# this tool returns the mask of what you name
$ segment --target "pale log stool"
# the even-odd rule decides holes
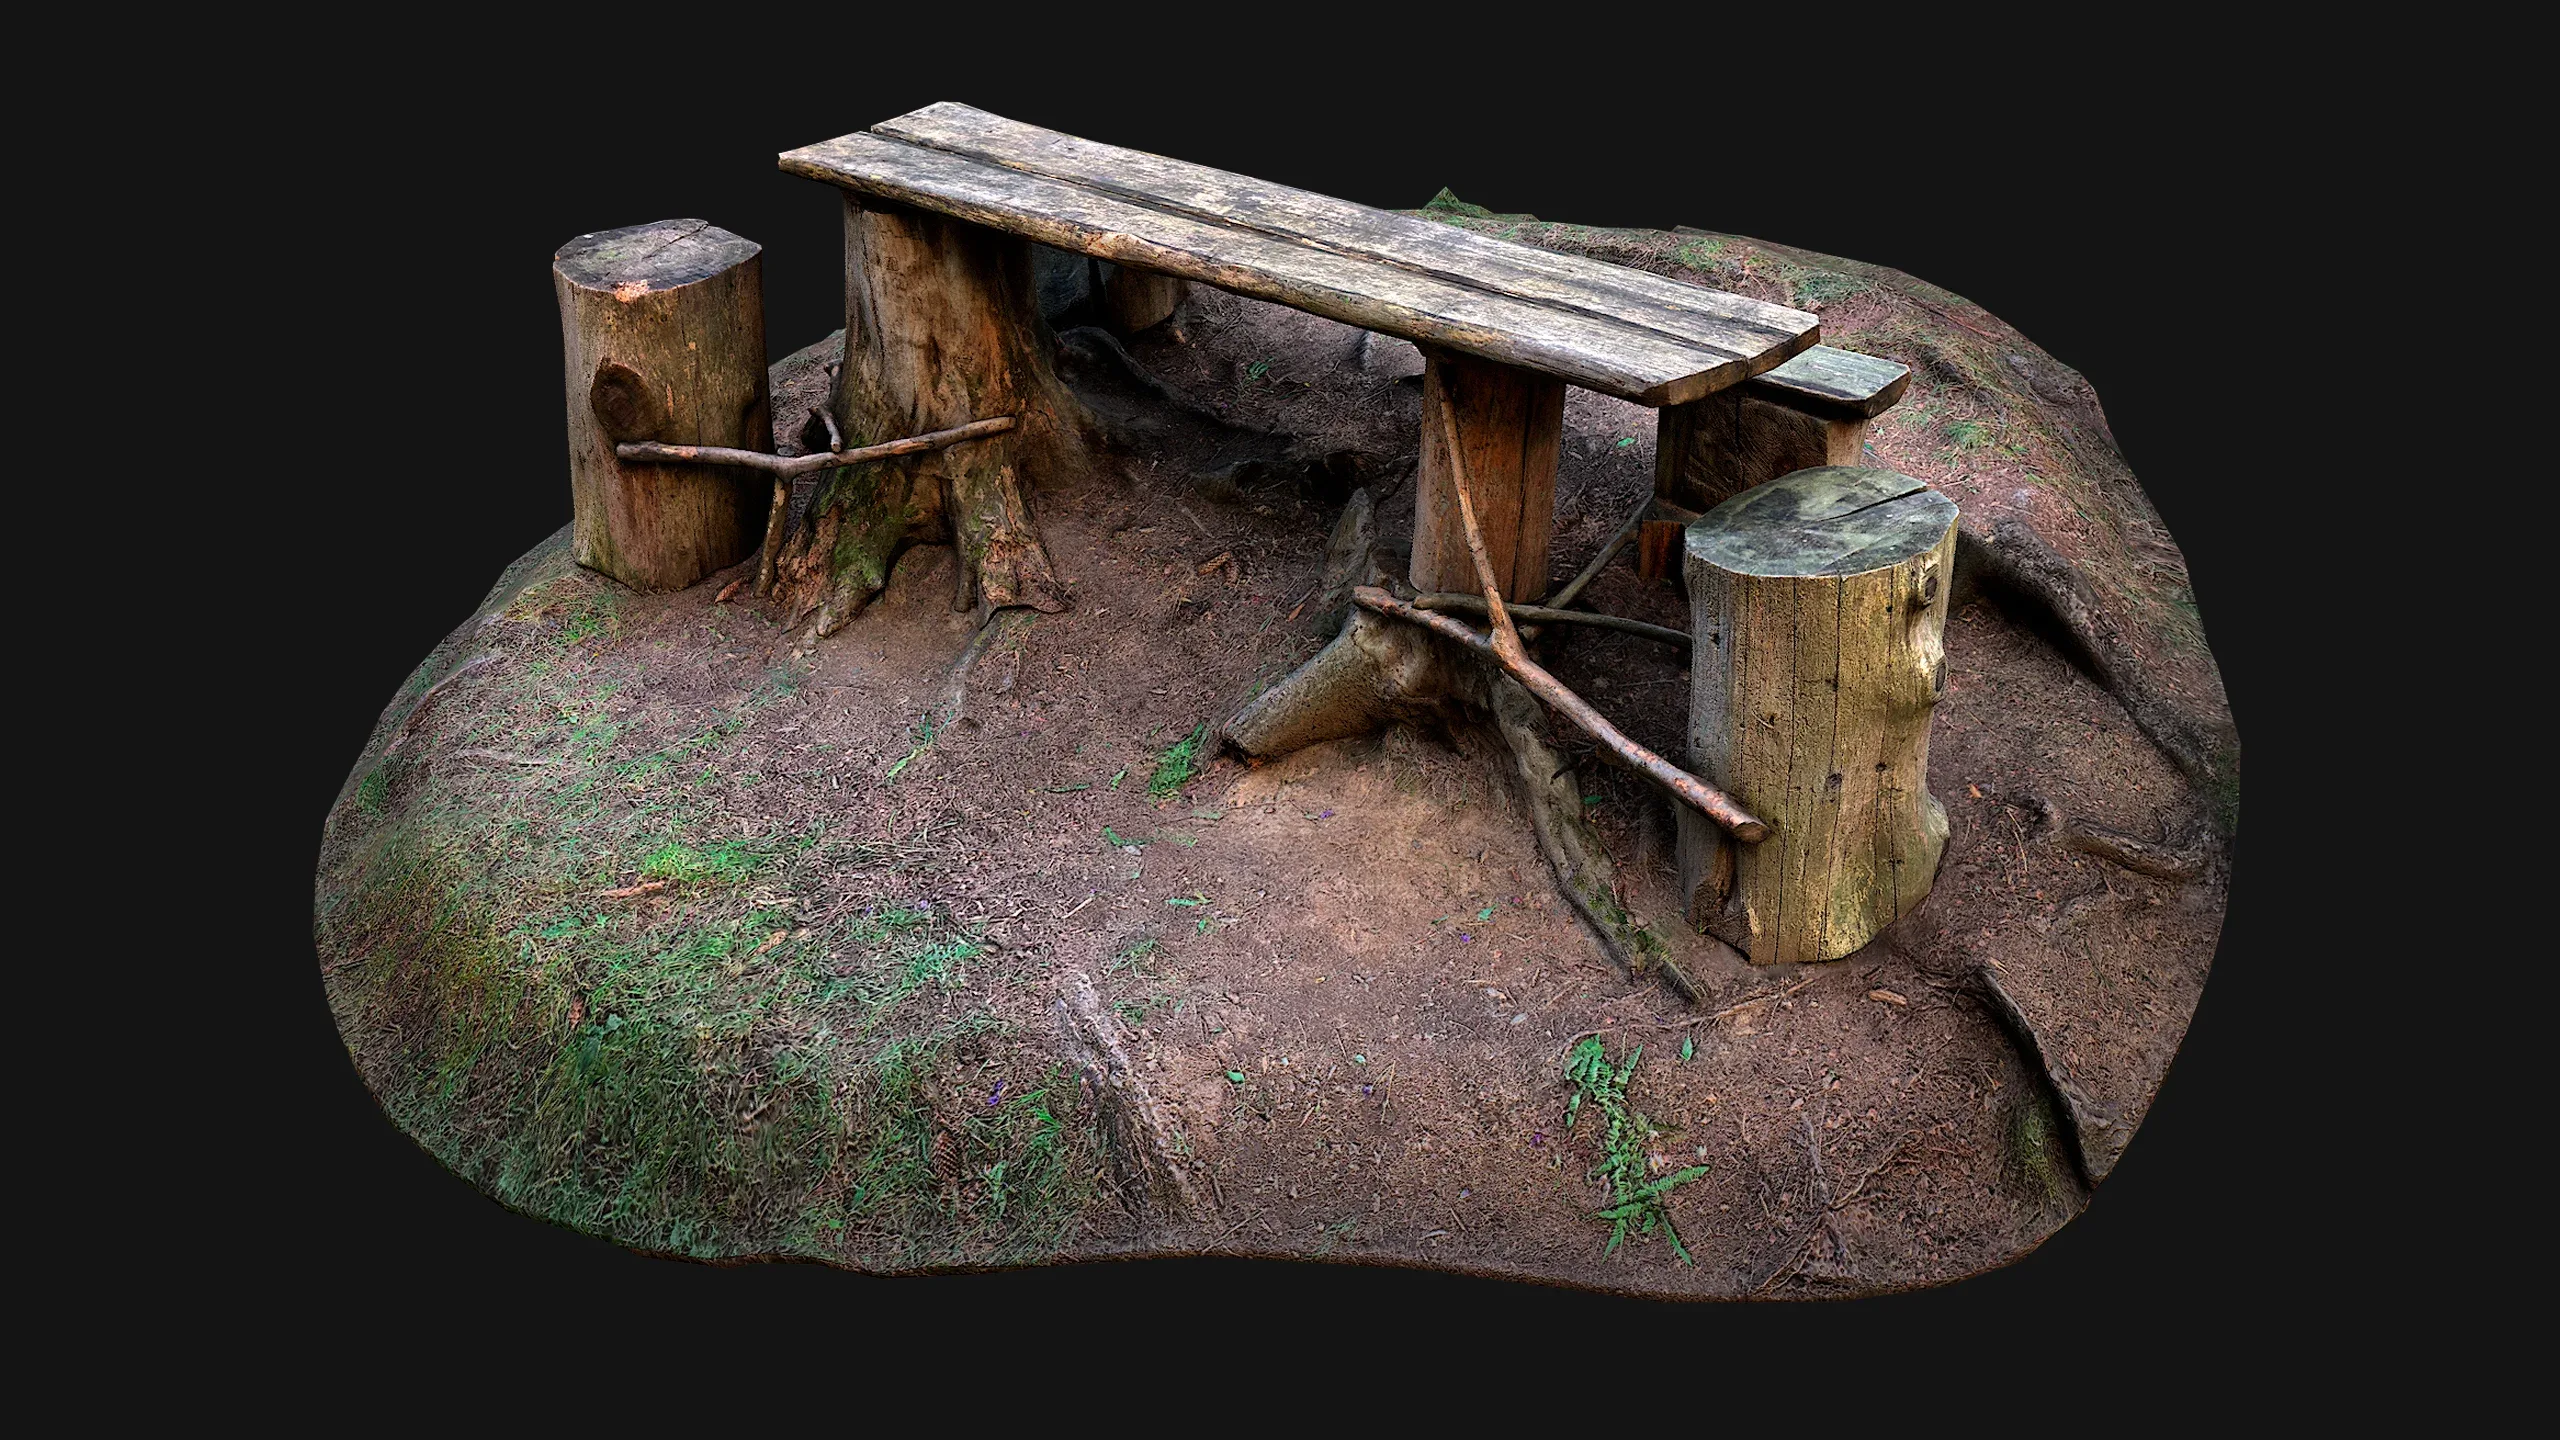
[[[1739,844],[1689,808],[1680,806],[1678,854],[1688,919],[1764,964],[1828,961],[1849,955],[1919,904],[1931,886],[1948,833],[1944,809],[1926,789],[1930,720],[1946,679],[1943,638],[1958,509],[1946,496],[1890,470],[1827,466],[1800,470],[1727,499],[1687,528],[1684,563],[1694,614],[1689,767],[1771,826],[1757,844]]]
[[[564,345],[573,518],[573,557],[579,563],[646,592],[682,589],[753,554],[765,532],[764,478],[735,468],[620,460],[616,444],[647,441],[770,452],[773,448],[761,294],[760,246],[704,221],[684,218],[578,236],[556,252],[553,269]]]
[[[1816,345],[1749,380],[1688,403],[1661,407],[1658,422],[1656,494],[1692,510],[1709,510],[1734,494],[1810,466],[1862,466],[1868,422],[1898,401],[1907,389],[1911,371],[1899,362]]]

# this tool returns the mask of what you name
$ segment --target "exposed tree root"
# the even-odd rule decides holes
[[[2114,1111],[2090,1099],[2058,1066],[2031,1021],[1988,966],[1978,966],[1969,973],[1969,985],[2009,1037],[2059,1113],[2070,1123],[2065,1128],[2071,1141],[2067,1148],[2075,1178],[2085,1194],[2110,1173],[2131,1136]]]
[[[1187,1149],[1174,1122],[1144,1084],[1118,1037],[1118,1022],[1096,994],[1089,976],[1082,970],[1068,970],[1053,1010],[1061,1035],[1081,1071],[1089,1093],[1104,1118],[1112,1159],[1124,1191],[1135,1193],[1148,1213],[1163,1220],[1189,1223],[1206,1219],[1213,1209],[1190,1173]]]
[[[1001,644],[1024,634],[1035,621],[1037,612],[1023,609],[1004,609],[996,612],[982,624],[947,671],[937,704],[938,724],[946,727],[965,719],[965,704],[969,683],[974,667],[988,654],[1000,648]],[[1009,672],[999,689],[1011,689],[1011,676]]]
[[[2204,844],[2162,840],[2149,840],[2066,814],[2046,797],[1995,794],[1990,797],[2015,809],[2024,810],[2039,817],[2038,837],[2079,852],[2089,854],[2139,874],[2174,882],[2185,882],[2203,877],[2214,862],[2214,851]]]
[[[1959,593],[1984,593],[2016,612],[2119,701],[2144,735],[2156,743],[2198,790],[2218,831],[2227,836],[2235,828],[2239,754],[2236,734],[2228,724],[2167,695],[2080,572],[2015,516],[2002,516],[1985,532],[1960,522],[1953,587]]]
[[[1668,944],[1624,909],[1608,852],[1584,818],[1575,768],[1546,739],[1547,711],[1523,685],[1426,629],[1354,608],[1331,643],[1289,676],[1242,707],[1223,727],[1222,740],[1250,757],[1278,756],[1316,743],[1362,735],[1398,723],[1493,732],[1509,753],[1537,842],[1567,899],[1613,962],[1633,978],[1659,973],[1685,1000],[1696,1001],[1699,989],[1672,959]],[[1380,584],[1388,578],[1369,539],[1375,511],[1356,494],[1328,547],[1329,558],[1358,568],[1357,583]],[[1350,591],[1344,573],[1328,571],[1328,590]]]

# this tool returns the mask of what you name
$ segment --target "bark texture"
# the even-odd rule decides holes
[[[845,207],[847,325],[832,408],[850,448],[1011,414],[1020,423],[1001,436],[826,472],[801,530],[784,547],[775,585],[780,608],[791,623],[813,618],[815,637],[842,627],[881,589],[898,554],[912,543],[951,540],[957,552],[955,609],[1063,611],[1071,598],[1051,566],[1027,495],[1033,480],[1090,464],[1099,438],[1092,419],[1054,373],[1053,340],[1039,315],[1028,246],[1019,239],[941,216],[848,200]]]
[[[672,220],[578,236],[555,254],[553,273],[562,328],[573,510],[572,543],[576,562],[642,590],[679,590],[748,556],[763,538],[764,479],[729,468],[621,460],[614,451],[621,442],[654,442],[768,451],[773,448],[761,298],[760,246],[703,221]]]
[[[1684,405],[1664,407],[1657,418],[1657,493],[1681,505],[1704,511],[1741,492],[1803,468],[1860,465],[1868,420],[1811,414],[1755,395],[1751,386],[1735,386]]]

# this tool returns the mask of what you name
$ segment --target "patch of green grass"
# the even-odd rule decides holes
[[[1199,749],[1207,737],[1208,727],[1204,721],[1185,737],[1167,749],[1159,759],[1148,787],[1151,798],[1162,800],[1172,797],[1197,773],[1200,762]]]
[[[1866,283],[1852,276],[1833,271],[1813,270],[1804,272],[1795,278],[1791,287],[1793,301],[1797,304],[1829,304],[1866,291],[1870,288]]]
[[[892,764],[884,777],[883,784],[893,783],[917,759],[929,750],[937,737],[938,727],[934,718],[929,712],[910,728],[911,747],[905,756]]]
[[[355,796],[357,807],[368,813],[379,814],[386,808],[388,785],[383,769],[377,768],[368,772],[358,785]]]
[[[1163,948],[1161,942],[1153,937],[1142,937],[1119,951],[1108,965],[1109,973],[1117,973],[1135,967],[1151,971],[1152,967],[1146,962]]]
[[[1968,450],[1978,448],[1988,441],[1993,432],[1990,425],[1981,421],[1969,419],[1960,419],[1949,422],[1941,432],[1955,448]]]
[[[1606,1131],[1602,1138],[1602,1158],[1590,1173],[1608,1180],[1614,1199],[1596,1217],[1612,1222],[1604,1254],[1614,1252],[1632,1227],[1649,1237],[1659,1228],[1682,1263],[1696,1263],[1683,1245],[1662,1202],[1670,1189],[1709,1173],[1706,1165],[1687,1167],[1646,1183],[1645,1143],[1656,1131],[1647,1119],[1628,1104],[1627,1087],[1643,1049],[1639,1044],[1613,1069],[1599,1037],[1587,1037],[1574,1046],[1565,1064],[1566,1077],[1574,1087],[1564,1124],[1571,1128],[1587,1100],[1605,1119]]]
[[[638,868],[643,879],[661,879],[686,884],[705,882],[733,884],[743,880],[762,863],[765,857],[744,841],[726,841],[702,851],[673,841],[662,845],[643,856]]]
[[[1726,246],[1722,240],[1705,237],[1686,237],[1673,248],[1672,257],[1676,262],[1693,269],[1714,272]]]
[[[611,592],[598,590],[581,597],[570,609],[554,638],[556,643],[563,648],[574,646],[586,640],[607,634],[618,617],[617,599]]]

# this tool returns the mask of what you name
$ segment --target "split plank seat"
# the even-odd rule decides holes
[[[1865,422],[1802,410],[1804,405],[1871,414],[1898,397],[1901,380],[1878,382],[1869,359],[1821,348],[1814,314],[1581,257],[1559,254],[1186,162],[1092,142],[946,102],[780,156],[783,170],[834,184],[846,193],[849,259],[859,267],[866,215],[939,217],[1013,238],[1028,276],[1027,240],[1099,258],[1128,273],[1201,283],[1413,341],[1427,356],[1412,584],[1423,591],[1478,589],[1450,482],[1442,413],[1453,415],[1487,547],[1506,597],[1531,602],[1545,594],[1555,471],[1568,383],[1662,410],[1663,439],[1682,451],[1661,470],[1685,495],[1707,495],[1717,473],[1758,474],[1761,455],[1813,443],[1798,419],[1817,422],[1822,446],[1842,444],[1833,427]],[[1766,411],[1786,416],[1787,445],[1756,445],[1727,438]],[[1166,287],[1132,287],[1131,325],[1170,307]],[[848,338],[863,333],[862,277],[848,274]],[[1033,305],[1028,284],[988,287]],[[1784,464],[1765,479],[1822,459]],[[1747,387],[1747,401],[1721,399]]]

